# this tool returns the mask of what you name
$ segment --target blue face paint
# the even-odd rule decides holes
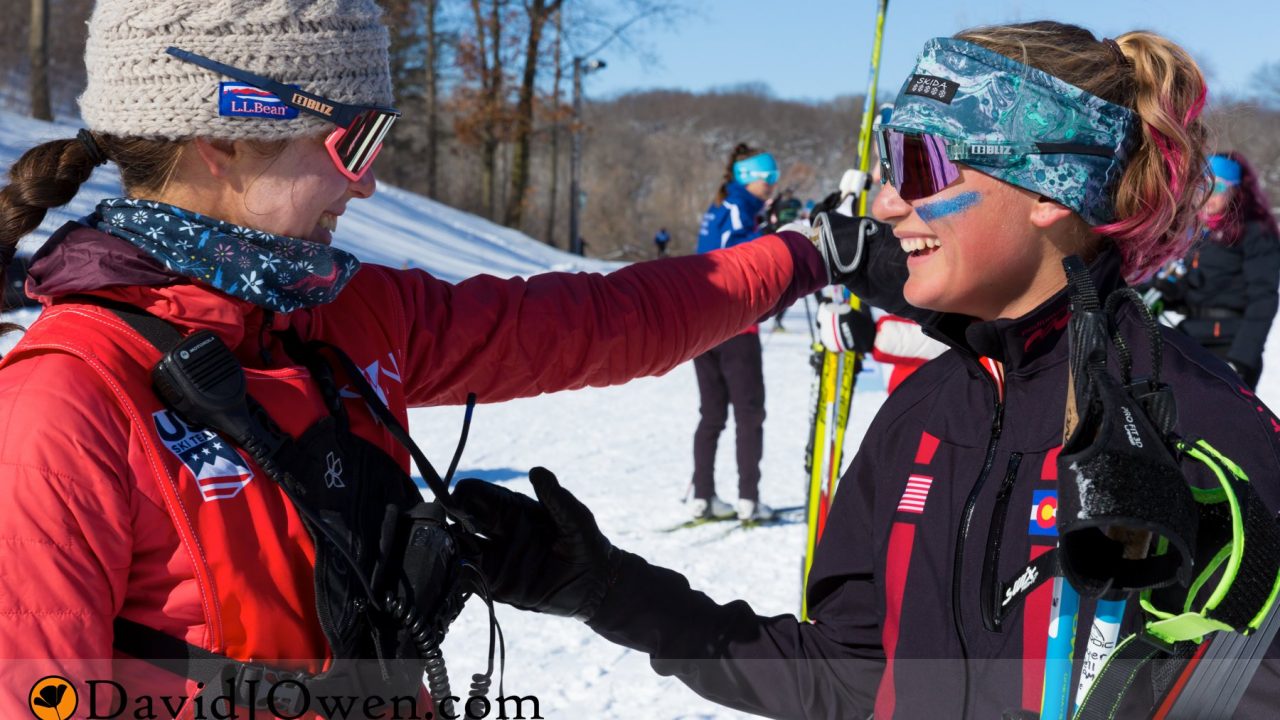
[[[981,199],[980,193],[973,191],[969,191],[944,200],[939,200],[915,207],[919,216],[924,222],[929,223],[966,211],[976,205]]]

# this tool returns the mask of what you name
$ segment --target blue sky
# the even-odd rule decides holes
[[[586,92],[599,96],[654,87],[700,90],[749,82],[765,82],[780,98],[823,99],[865,91],[875,16],[875,0],[690,0],[691,14],[667,28],[645,27],[639,40],[656,60],[653,64],[613,46],[599,55],[609,66],[587,78]],[[1195,56],[1210,78],[1211,92],[1247,93],[1250,77],[1263,63],[1280,61],[1280,4],[1273,0],[976,0],[970,3],[941,0],[890,0],[881,70],[881,87],[895,92],[910,71],[916,53],[927,39],[982,24],[1051,19],[1083,25],[1101,36],[1113,37],[1131,29],[1149,29],[1179,42]]]

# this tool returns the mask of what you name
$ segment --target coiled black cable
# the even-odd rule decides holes
[[[433,638],[427,642],[427,651],[424,656],[428,690],[442,717],[456,717],[453,707],[452,692],[449,685],[447,670],[444,658],[438,640]]]
[[[503,696],[502,679],[505,672],[505,640],[500,626],[497,620],[494,603],[487,579],[479,567],[471,562],[464,562],[462,568],[472,573],[471,588],[486,604],[489,616],[489,629],[488,664],[486,672],[473,674],[469,698],[485,697],[491,689],[495,667],[495,654],[498,658],[499,682],[499,697]]]
[[[492,684],[492,676],[482,673],[476,673],[472,675],[472,681],[469,693],[469,698],[483,697],[487,696]]]
[[[445,634],[438,626],[434,627],[425,620],[416,606],[388,591],[384,596],[384,606],[391,617],[405,628],[420,657],[424,662],[424,672],[427,678],[428,691],[443,717],[454,716],[451,690],[446,665],[440,645]],[[448,626],[457,617],[465,603],[465,593],[455,593],[446,599],[439,625]],[[473,681],[470,697],[476,697],[475,685]]]

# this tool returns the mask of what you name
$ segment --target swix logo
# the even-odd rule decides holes
[[[1038,578],[1038,569],[1033,565],[1029,565],[1014,583],[1006,590],[1002,606],[1007,606],[1014,598],[1030,589]]]
[[[331,451],[326,455],[326,464],[327,468],[324,477],[327,488],[346,488],[345,483],[342,478],[343,469],[342,460],[336,453]]]
[[[385,365],[381,360],[375,360],[369,365],[360,366],[361,372],[383,405],[388,405],[388,396],[381,383],[384,378],[398,384],[403,383],[395,356],[391,353],[387,353]],[[362,396],[348,384],[340,390],[340,395],[345,398],[358,398]]]
[[[157,432],[165,446],[175,455],[192,474],[205,501],[233,499],[254,477],[253,471],[235,449],[219,435],[205,428],[194,427],[185,423],[172,410],[162,410],[153,414],[153,421]]]

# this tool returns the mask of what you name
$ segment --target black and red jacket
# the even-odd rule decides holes
[[[1280,239],[1269,222],[1254,221],[1244,223],[1236,239],[1224,242],[1218,233],[1207,235],[1185,258],[1186,274],[1176,281],[1157,284],[1165,291],[1166,307],[1186,315],[1178,328],[1218,355],[1256,372],[1262,369],[1264,347],[1280,303],[1277,292],[1280,287]]]
[[[743,600],[720,606],[689,587],[683,577],[629,555],[591,627],[610,639],[649,653],[658,673],[675,676],[705,697],[732,707],[772,717],[803,718],[1000,718],[1004,712],[1039,711],[1052,582],[1033,583],[1028,562],[1056,545],[1056,531],[1047,508],[1056,503],[1056,456],[1061,445],[1066,394],[1069,308],[1065,290],[1022,318],[980,322],[957,316],[932,316],[925,327],[953,349],[923,366],[887,400],[871,426],[836,496],[809,578],[810,625],[790,616],[760,617]],[[1178,332],[1164,332],[1163,379],[1175,389],[1181,435],[1204,437],[1244,469],[1270,509],[1280,508],[1280,423],[1225,365]],[[1237,715],[1263,717],[1264,691],[1280,696],[1280,672],[1264,663]],[[1134,348],[1136,377],[1150,370],[1141,326],[1135,311],[1121,317],[1121,330]],[[1101,295],[1122,285],[1118,255],[1108,250],[1090,268]],[[1085,647],[1093,603],[1084,600],[1076,647]]]

